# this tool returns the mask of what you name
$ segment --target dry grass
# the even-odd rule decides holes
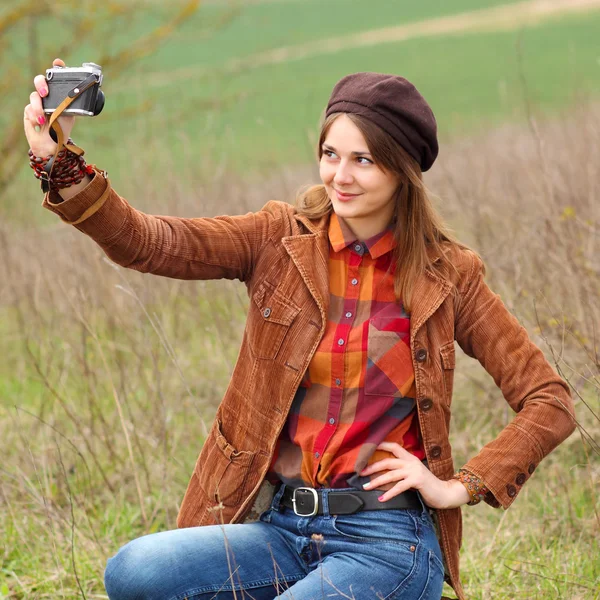
[[[247,304],[243,285],[231,282],[181,282],[128,272],[109,264],[89,239],[64,225],[15,232],[6,224],[0,225],[0,303],[1,401],[0,536],[4,541],[0,593],[13,598],[104,598],[101,577],[106,558],[127,540],[147,532],[174,527],[177,505],[235,361]],[[473,598],[597,598],[600,574],[597,562],[600,527],[598,508],[600,373],[598,330],[600,323],[600,215],[597,201],[600,176],[600,107],[587,105],[556,122],[530,125],[525,131],[506,126],[482,138],[447,144],[427,184],[439,195],[439,207],[463,240],[481,252],[488,266],[490,284],[523,322],[573,388],[583,432],[572,437],[543,464],[512,509],[505,513],[481,507],[467,511],[463,564],[467,589]],[[295,187],[316,176],[310,169],[283,171],[261,185],[249,184],[219,172],[198,182],[192,160],[188,178],[146,180],[147,169],[134,169],[138,179],[115,187],[134,204],[148,212],[190,215],[247,212],[274,198],[291,201]],[[475,362],[462,359],[457,369],[453,444],[458,464],[474,453],[511,418],[492,381]],[[40,201],[33,183],[25,190],[33,207]]]

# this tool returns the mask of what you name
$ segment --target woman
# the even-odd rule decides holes
[[[113,191],[104,173],[75,156],[62,162],[43,205],[94,239],[116,263],[141,271],[184,279],[238,278],[248,286],[250,306],[239,358],[179,510],[178,530],[144,536],[125,545],[108,563],[104,579],[110,600],[207,598],[367,598],[440,599],[444,578],[463,599],[458,569],[461,528],[460,506],[481,501],[508,508],[542,459],[574,430],[570,392],[523,329],[485,282],[482,259],[446,233],[426,194],[421,177],[438,156],[436,122],[428,104],[410,82],[394,75],[355,73],[336,83],[328,104],[318,148],[321,182],[299,196],[296,207],[271,201],[260,211],[241,216],[191,219],[149,216],[137,211]],[[454,342],[486,368],[517,415],[502,432],[455,474],[448,437],[455,361]],[[46,92],[44,76],[39,75],[23,120],[35,169],[57,150],[43,121],[41,98]],[[255,523],[243,523],[265,480],[276,485],[269,507]],[[74,122],[61,117],[62,130],[68,135]]]

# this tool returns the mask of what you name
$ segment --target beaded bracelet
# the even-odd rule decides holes
[[[54,156],[54,154],[48,156],[44,158],[36,156],[31,149],[29,150],[30,166],[34,171],[35,177],[42,181],[42,189],[45,193],[49,190],[54,191],[70,187],[81,182],[86,174],[90,174],[94,171],[91,165],[87,165],[82,155],[78,155],[64,147],[56,156],[55,163],[52,168],[51,178],[48,177],[49,165]],[[69,137],[68,144],[73,144],[73,141]]]
[[[453,478],[459,480],[466,488],[471,499],[467,504],[471,506],[480,503],[485,497],[489,490],[485,485],[481,479],[469,471],[464,469],[459,469],[459,471],[454,474]]]

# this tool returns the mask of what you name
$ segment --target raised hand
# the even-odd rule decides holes
[[[34,77],[34,85],[37,90],[30,94],[30,103],[24,108],[24,129],[30,148],[36,156],[45,157],[55,153],[57,146],[56,142],[50,137],[49,116],[44,114],[42,102],[42,98],[48,94],[47,82],[44,75],[40,74]],[[65,140],[69,137],[74,125],[75,117],[61,116],[57,119],[65,136]],[[58,58],[53,60],[53,66],[65,66],[65,62]]]

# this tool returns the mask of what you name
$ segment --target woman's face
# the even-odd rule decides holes
[[[383,170],[374,163],[363,135],[346,114],[342,114],[332,123],[323,144],[320,165],[320,177],[332,202],[334,212],[344,219],[359,239],[363,240],[384,230],[389,223],[394,213],[394,194],[400,182],[398,175]]]

